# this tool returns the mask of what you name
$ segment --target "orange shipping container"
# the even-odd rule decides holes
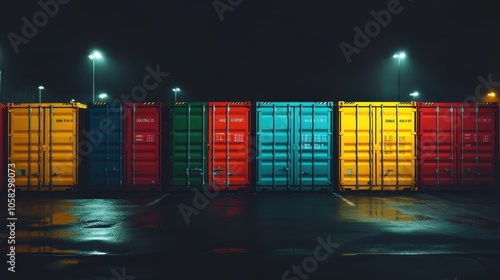
[[[80,134],[83,126],[85,105],[78,103],[24,103],[20,104],[8,103],[8,156],[9,164],[15,164],[16,180],[16,188],[25,191],[77,190],[78,186],[82,183],[80,179],[85,165],[81,162],[83,159],[78,148],[85,147],[85,142],[81,142]]]
[[[0,106],[0,192],[2,192],[4,188],[4,186],[7,186],[7,181],[5,177],[6,173],[5,164],[6,160],[5,159],[5,149],[6,145],[4,136],[5,136],[4,132],[5,126],[5,112],[4,107],[1,103]]]
[[[209,122],[208,127],[208,144],[208,189],[213,190],[224,190],[231,191],[244,189],[245,190],[250,190],[250,127],[251,102],[209,102],[208,118]]]

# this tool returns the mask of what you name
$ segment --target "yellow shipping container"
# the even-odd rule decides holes
[[[77,190],[79,183],[79,174],[85,165],[80,162],[81,158],[78,151],[80,138],[79,133],[84,126],[86,105],[78,103],[23,103],[19,104],[9,103],[8,108],[8,163],[15,165],[16,177],[16,188],[25,191],[51,191]]]
[[[416,102],[346,102],[340,101],[337,105],[337,118],[339,173],[339,190],[403,190],[408,189],[417,190],[416,179],[416,146],[416,136],[417,123]]]

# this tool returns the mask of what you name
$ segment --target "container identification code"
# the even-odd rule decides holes
[[[244,123],[245,121],[245,119],[243,118],[230,118],[230,122],[237,123]],[[219,121],[221,123],[226,123],[226,118],[220,118]]]
[[[304,119],[304,123],[327,123],[328,121],[328,119],[324,118],[314,118],[314,120],[311,118],[307,119]]]
[[[481,118],[476,120],[478,121],[476,122],[483,123],[491,123],[492,121],[492,119],[490,118]]]
[[[139,123],[154,123],[155,121],[155,119],[153,118],[144,118],[140,119],[137,119],[136,122]]]
[[[56,123],[66,123],[73,122],[73,120],[71,119],[56,119]]]
[[[399,119],[399,122],[402,123],[410,123],[413,121],[410,119]],[[385,122],[388,123],[394,123],[396,122],[395,119],[385,119]]]

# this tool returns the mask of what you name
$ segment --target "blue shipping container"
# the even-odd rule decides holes
[[[88,187],[92,190],[122,190],[124,181],[123,156],[124,147],[123,126],[124,111],[123,104],[118,102],[109,103],[97,102],[88,105],[88,132],[87,136],[89,144],[88,167]]]
[[[332,172],[333,130],[333,102],[306,102],[302,103],[296,102],[257,102],[256,106],[257,166],[257,191],[271,190],[282,191],[332,190],[333,184]]]

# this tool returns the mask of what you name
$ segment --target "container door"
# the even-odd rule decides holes
[[[293,180],[292,184],[300,189],[308,189],[313,190],[317,188],[331,185],[331,136],[332,138],[331,123],[332,111],[331,107],[319,106],[313,104],[309,106],[300,105],[294,108],[293,129],[293,143],[294,151],[292,159],[293,161]]]
[[[42,189],[41,173],[43,175],[43,151],[42,147],[43,139],[43,118],[44,111],[42,107],[30,107],[24,108],[9,108],[9,135],[10,139],[9,144],[9,163],[15,164],[17,172],[16,177],[16,186],[26,186],[29,190]]]
[[[127,144],[125,161],[127,173],[127,185],[133,187],[158,186],[160,183],[160,146],[161,112],[160,108],[151,106],[139,106],[132,104],[127,109],[126,121],[128,125],[125,133],[127,136],[125,140]]]
[[[123,182],[123,123],[122,118],[123,112],[123,108],[121,104],[113,104],[109,105],[91,107],[89,112],[90,118],[89,120],[90,130],[89,134],[93,137],[90,141],[92,145],[92,151],[88,159],[89,163],[89,176],[88,180],[90,186],[105,190],[120,190]]]
[[[292,137],[296,136],[292,133],[291,122],[291,118],[294,110],[289,105],[285,106],[278,106],[274,104],[273,106],[258,107],[257,111],[258,125],[257,123],[258,141],[257,146],[259,155],[257,169],[258,185],[263,186],[269,186],[275,189],[289,189],[294,182],[292,181],[294,172],[292,163],[293,149]],[[298,177],[296,173],[294,177]]]
[[[70,107],[66,108],[55,108],[52,106],[45,108],[44,121],[45,130],[43,146],[44,170],[44,180],[43,184],[51,188],[55,186],[71,186],[77,184],[77,165],[76,143],[75,143],[77,127],[77,114],[76,109]]]
[[[423,107],[419,108],[419,144],[420,184],[427,186],[434,186],[438,188],[452,185],[455,181],[454,147],[456,126],[454,110],[453,106],[442,106],[434,105],[429,107]]]
[[[237,190],[246,188],[250,185],[249,174],[249,139],[250,109],[249,105],[245,106],[231,105],[231,103],[219,104],[209,103],[209,143],[208,170],[210,170],[208,178],[208,185],[210,189],[217,190]]]
[[[374,146],[372,140],[374,109],[372,106],[362,107],[357,104],[355,108],[345,107],[339,108],[340,138],[339,136],[340,181],[343,187],[358,189],[362,186],[368,186],[372,187],[375,183],[372,179],[373,167],[373,152]]]
[[[376,185],[381,187],[382,190],[387,187],[391,189],[396,189],[402,186],[413,186],[415,181],[415,157],[414,153],[415,137],[415,109],[407,107],[401,107],[398,105],[386,107],[383,105],[376,108],[376,116],[375,118],[373,140],[375,151],[375,161],[377,164],[373,165],[373,174],[375,174]]]
[[[465,186],[488,186],[495,185],[496,181],[495,169],[496,141],[496,110],[492,107],[473,106],[467,107],[462,106],[456,110],[457,116],[457,126],[461,130],[456,132],[457,138],[457,166],[456,179],[459,184]]]
[[[190,189],[194,187],[204,187],[206,183],[206,179],[207,141],[207,133],[206,104],[189,104],[182,106],[175,106],[172,110],[171,125],[172,129],[171,148],[171,166],[172,170],[171,179],[171,184],[174,188],[181,189]]]

